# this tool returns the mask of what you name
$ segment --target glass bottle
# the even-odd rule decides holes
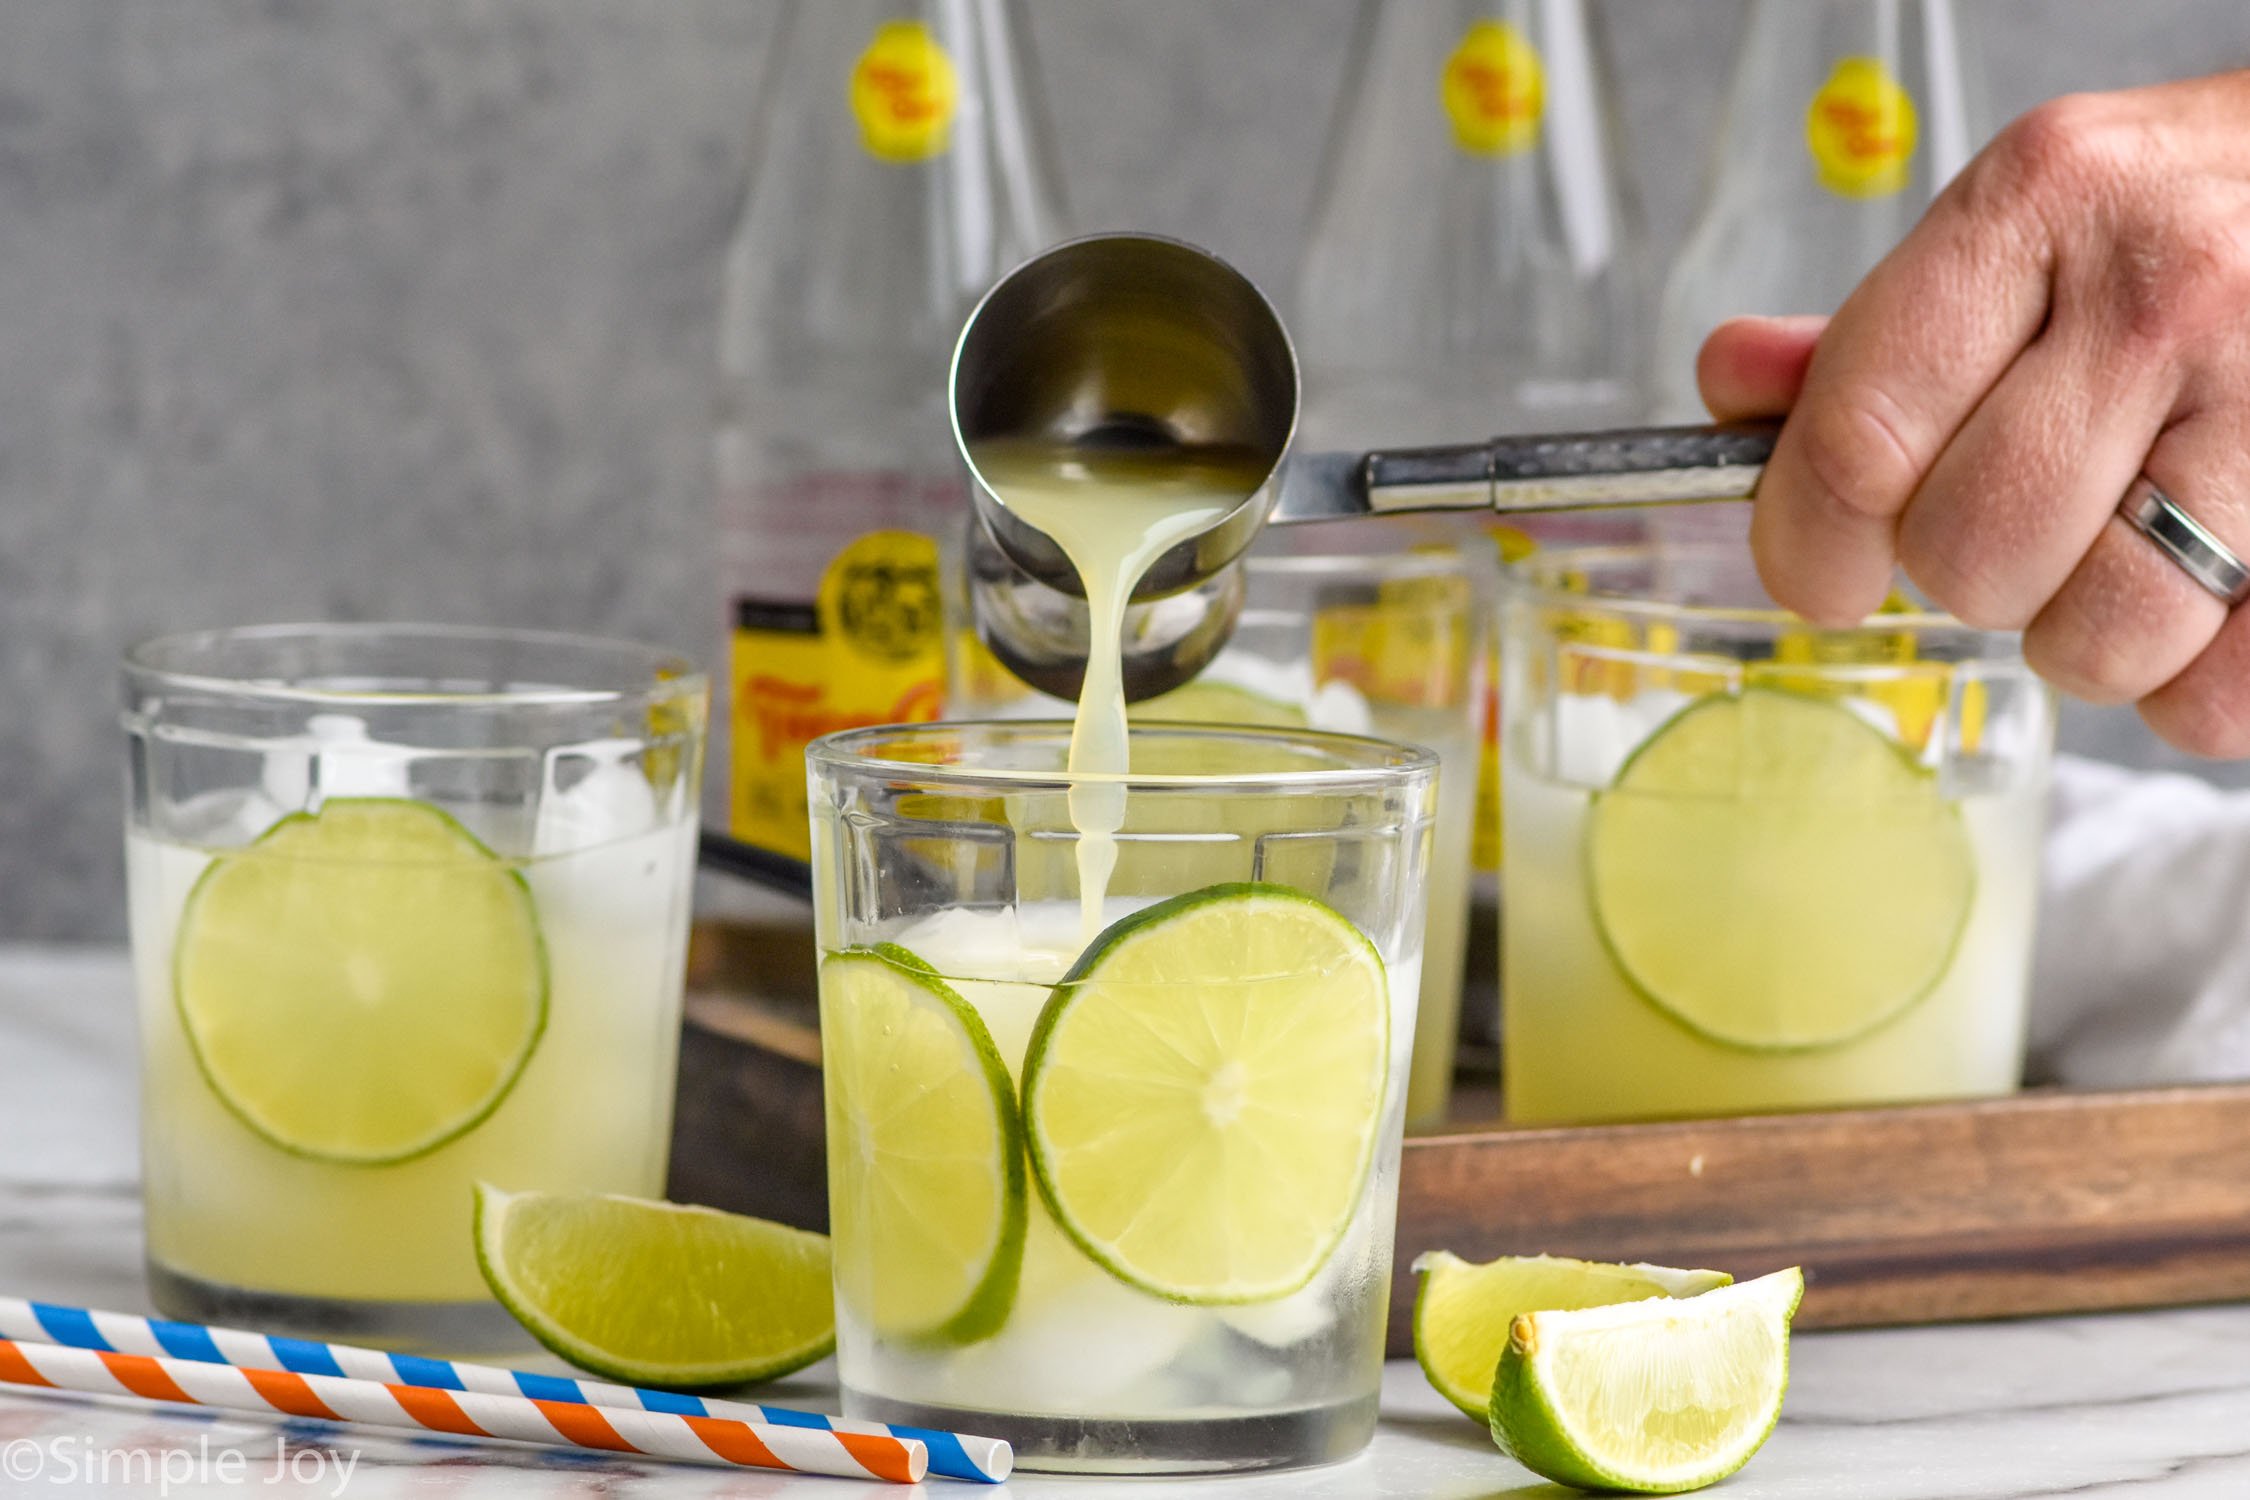
[[[1298,283],[1294,323],[1304,373],[1301,443],[1319,450],[1469,441],[1507,431],[1594,429],[1644,420],[1645,283],[1639,224],[1627,183],[1605,51],[1586,0],[1365,0]],[[1426,954],[1426,962],[1466,966],[1466,991],[1490,994],[1497,983],[1498,711],[1488,670],[1478,754],[1446,763],[1440,782],[1475,781],[1473,907],[1451,954]],[[1490,569],[1494,532],[1502,555],[1518,555],[1539,540],[1622,541],[1639,534],[1637,517],[1553,517],[1509,526],[1461,518],[1387,521],[1385,538],[1358,521],[1337,538],[1270,537],[1269,549],[1379,551],[1384,548],[1451,543]],[[1460,1039],[1488,1053],[1498,1042],[1498,1013],[1491,1004],[1461,1004]],[[1425,1091],[1433,1117],[1445,1111],[1443,1087]]]
[[[1047,124],[1032,91],[1026,22],[1016,0],[799,0],[784,7],[753,144],[749,193],[727,257],[715,469],[730,631],[729,824],[740,838],[801,857],[808,846],[802,746],[815,735],[855,725],[936,718],[942,705],[945,651],[938,538],[959,528],[966,504],[943,399],[950,346],[975,298],[1004,271],[1063,232]]]
[[[1735,63],[1702,209],[1668,277],[1660,305],[1652,379],[1662,420],[1705,420],[1694,378],[1695,355],[1709,330],[1736,314],[1829,313],[1916,221],[1933,196],[1967,160],[1979,134],[1974,116],[1980,85],[1964,47],[1952,0],[1752,0]]]
[[[1640,414],[1638,239],[1618,159],[1605,70],[1583,0],[1370,0],[1362,7],[1351,73],[1326,157],[1321,194],[1298,282],[1294,323],[1305,374],[1304,440],[1315,448],[1465,441],[1504,431],[1614,425]]]

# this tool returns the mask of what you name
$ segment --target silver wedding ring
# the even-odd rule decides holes
[[[2250,568],[2233,551],[2165,494],[2144,473],[2130,486],[2118,510],[2121,516],[2207,591],[2231,608],[2250,597]]]

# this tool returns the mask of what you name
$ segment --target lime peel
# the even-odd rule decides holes
[[[1959,809],[1901,743],[1835,701],[1767,687],[1693,700],[1646,738],[1593,801],[1586,824],[1584,867],[1596,932],[1620,975],[1659,1011],[1707,1040],[1742,1051],[1803,1051],[1845,1046],[1909,1011],[1940,984],[1953,962],[1975,900],[1975,859]]]
[[[549,1018],[549,977],[545,943],[527,881],[443,809],[416,799],[332,798],[318,810],[284,816],[249,845],[214,857],[182,905],[172,962],[173,997],[190,1056],[220,1102],[255,1133],[290,1154],[341,1164],[381,1167],[422,1157],[477,1128],[507,1098],[536,1050]]]
[[[1776,1426],[1787,1387],[1789,1325],[1802,1297],[1803,1273],[1793,1268],[1686,1299],[1660,1299],[1575,1310],[1524,1313],[1513,1319],[1488,1410],[1490,1430],[1500,1449],[1543,1478],[1588,1489],[1671,1494],[1711,1485],[1737,1471],[1758,1451]]]
[[[838,1269],[837,1293],[885,1338],[934,1346],[971,1344],[998,1332],[1013,1306],[1020,1277],[1028,1210],[1023,1134],[1014,1082],[980,1014],[921,957],[898,944],[885,943],[829,954],[821,964],[821,999],[832,1227],[849,1251]],[[916,1085],[909,1100],[898,1093],[908,1080]]]
[[[478,1266],[495,1297],[543,1346],[574,1364],[626,1385],[695,1388],[771,1379],[811,1364],[833,1351],[835,1335],[828,1238],[819,1234],[717,1210],[597,1193],[510,1193],[480,1182],[475,1191],[473,1230]]]
[[[1506,1257],[1475,1264],[1440,1249],[1418,1256],[1411,1268],[1420,1278],[1412,1319],[1415,1356],[1432,1388],[1477,1422],[1486,1422],[1495,1374],[1514,1319],[1522,1312],[1585,1308],[1657,1297],[1687,1298],[1730,1284],[1731,1277],[1720,1271],[1594,1262],[1552,1256]]]
[[[1340,1244],[1357,1212],[1381,1132],[1388,1087],[1390,1027],[1388,977],[1379,952],[1347,918],[1293,887],[1263,883],[1223,883],[1182,894],[1127,916],[1101,933],[1054,989],[1034,1028],[1023,1068],[1024,1117],[1035,1182],[1052,1218],[1087,1256],[1122,1281],[1168,1301],[1211,1306],[1268,1302],[1308,1286]]]

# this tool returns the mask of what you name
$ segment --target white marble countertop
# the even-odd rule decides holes
[[[1924,1329],[1802,1335],[1795,1341],[1793,1384],[1780,1428],[1756,1461],[1722,1488],[1729,1497],[1870,1497],[1874,1500],[1993,1500],[2018,1496],[2250,1497],[2250,1305]],[[464,1495],[639,1500],[643,1497],[875,1497],[889,1487],[673,1466],[167,1409],[0,1389],[0,1496],[241,1495],[377,1500]],[[0,1292],[80,1305],[144,1311],[135,1169],[132,1029],[124,958],[117,950],[0,949]],[[1569,1493],[1535,1481],[1428,1389],[1410,1362],[1386,1370],[1382,1430],[1366,1454],[1330,1469],[1190,1482],[1018,1478],[1006,1491],[1032,1500],[1155,1493],[1270,1500],[1277,1497],[1466,1500]],[[773,1388],[772,1401],[818,1408],[834,1400],[823,1368]],[[941,1482],[925,1490],[968,1494]]]

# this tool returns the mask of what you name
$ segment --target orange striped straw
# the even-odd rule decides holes
[[[756,1468],[907,1484],[919,1482],[927,1471],[927,1449],[920,1440],[473,1392],[450,1391],[337,1376],[308,1375],[0,1339],[0,1383],[334,1421],[638,1455],[695,1463]]]

